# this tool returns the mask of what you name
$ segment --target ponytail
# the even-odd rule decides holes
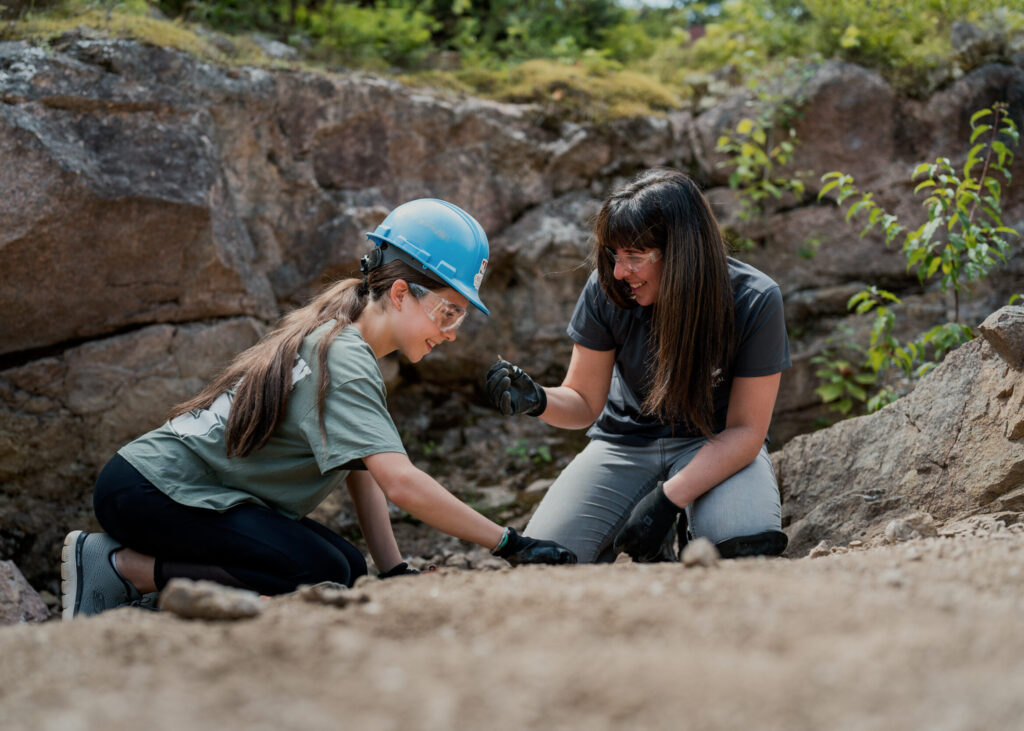
[[[319,383],[317,405],[321,437],[326,439],[324,407],[330,388],[330,376],[327,362],[330,345],[343,329],[359,319],[368,304],[386,297],[394,282],[400,279],[432,289],[444,286],[400,261],[394,261],[375,270],[362,279],[348,278],[329,286],[309,303],[284,317],[277,328],[263,337],[259,342],[237,356],[231,364],[196,396],[172,409],[169,418],[173,419],[191,411],[208,409],[219,396],[230,389],[235,389],[226,427],[225,444],[227,457],[246,457],[264,446],[284,417],[292,385],[292,374],[299,349],[307,336],[325,323],[334,321],[317,343],[316,350]]]

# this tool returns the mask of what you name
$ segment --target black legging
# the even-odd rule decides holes
[[[94,510],[101,525],[112,537],[125,546],[156,558],[155,577],[157,588],[161,590],[172,577],[207,579],[268,594],[292,592],[298,585],[330,581],[348,585],[367,573],[367,564],[357,548],[322,525],[308,518],[296,521],[256,504],[244,503],[225,511],[188,507],[174,501],[154,486],[120,455],[115,455],[102,470],[94,488]]]

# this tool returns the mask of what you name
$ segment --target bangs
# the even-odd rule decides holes
[[[647,221],[638,207],[626,205],[610,213],[596,232],[597,245],[614,250],[623,249],[665,249],[665,240],[663,226]]]

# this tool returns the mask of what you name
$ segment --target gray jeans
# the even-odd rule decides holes
[[[612,542],[636,503],[658,484],[670,478],[686,466],[706,441],[702,438],[664,438],[643,446],[627,446],[595,439],[568,465],[548,491],[524,531],[531,538],[554,540],[574,551],[581,563],[613,561]],[[781,506],[778,486],[766,448],[762,447],[756,460],[704,494],[685,508],[692,537],[705,537],[715,543],[732,538],[781,529]]]

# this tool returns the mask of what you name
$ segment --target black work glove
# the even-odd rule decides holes
[[[508,538],[505,544],[499,548],[492,551],[492,555],[501,557],[513,565],[542,563],[547,564],[577,564],[577,557],[572,551],[552,541],[534,539],[524,536],[520,536],[513,528],[507,528]]]
[[[674,504],[665,494],[660,483],[636,504],[624,525],[615,538],[613,548],[616,554],[625,552],[638,562],[650,562],[658,559],[667,534],[683,509]]]
[[[544,389],[519,367],[505,360],[498,360],[489,370],[486,376],[486,390],[493,405],[505,416],[524,414],[538,416],[546,409],[547,399]]]
[[[418,575],[420,572],[409,567],[409,565],[405,562],[401,562],[386,572],[381,572],[377,574],[377,578],[384,579],[407,575]]]

